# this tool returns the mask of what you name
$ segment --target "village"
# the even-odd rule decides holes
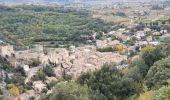
[[[93,34],[93,38],[96,42],[95,45],[87,45],[76,47],[73,45],[68,48],[44,48],[44,46],[40,44],[36,44],[34,48],[29,49],[20,51],[14,50],[13,46],[0,40],[0,55],[8,60],[11,65],[15,68],[22,67],[25,73],[26,73],[26,77],[24,81],[26,85],[30,80],[31,82],[33,77],[36,77],[37,73],[42,70],[46,66],[50,66],[55,74],[50,76],[45,76],[45,80],[37,80],[32,82],[33,86],[32,85],[33,89],[26,92],[20,95],[20,100],[25,100],[26,96],[28,98],[36,95],[37,99],[41,96],[39,94],[46,89],[47,93],[51,93],[51,88],[49,91],[47,88],[47,84],[59,81],[63,75],[68,75],[74,78],[78,77],[81,73],[89,71],[94,71],[101,68],[102,65],[107,64],[114,64],[117,68],[121,70],[127,67],[129,63],[128,61],[132,62],[138,59],[142,48],[147,45],[155,46],[159,44],[160,39],[164,37],[170,37],[169,31],[165,29],[158,31],[154,30],[150,28],[150,24],[145,23],[146,26],[142,30],[136,31],[132,36],[129,29],[125,28],[119,28],[118,30],[114,30],[108,33],[103,33],[101,37],[105,37],[100,40],[96,39],[96,33]],[[8,77],[14,74],[10,73],[6,73],[3,69],[0,73],[1,78],[3,82],[6,77]],[[8,94],[3,87],[7,83],[1,82],[0,86],[2,85],[1,90],[2,90]],[[169,22],[165,22],[166,26],[170,26]]]

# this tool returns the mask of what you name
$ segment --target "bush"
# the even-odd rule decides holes
[[[42,71],[49,77],[55,76],[55,74],[53,68],[49,66],[45,66],[47,67],[43,67]]]
[[[72,78],[72,76],[67,74],[66,74],[62,75],[62,77],[60,79],[60,81],[70,81]]]
[[[53,89],[51,88],[55,86],[57,82],[53,82],[52,80],[52,82],[47,84],[47,88],[50,89],[48,90]]]
[[[4,95],[3,94],[1,90],[0,88],[0,95]]]
[[[40,63],[41,62],[37,59],[31,59],[31,61],[29,61],[29,66],[34,67],[38,66]]]
[[[100,52],[114,52],[115,51],[113,47],[106,47],[104,48],[97,48],[96,50]]]
[[[36,75],[34,75],[31,79],[32,81],[45,80],[46,79],[45,75],[46,77],[45,73],[41,70],[39,71],[38,71]]]
[[[154,98],[154,100],[170,100],[170,86],[165,86],[156,91]]]
[[[31,98],[30,96],[28,100],[35,100],[36,99],[33,95]]]

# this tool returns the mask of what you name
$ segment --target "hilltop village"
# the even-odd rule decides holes
[[[153,24],[143,23],[142,25],[142,29],[138,30],[132,34],[129,28],[120,28],[117,30],[113,30],[107,33],[102,33],[102,39],[96,39],[96,32],[92,35],[95,42],[95,45],[86,45],[78,47],[73,45],[67,48],[49,48],[45,47],[41,44],[37,44],[32,48],[25,50],[14,50],[13,45],[8,44],[3,41],[0,41],[0,51],[1,59],[4,58],[8,62],[15,68],[21,68],[25,75],[24,84],[31,83],[32,89],[26,91],[19,95],[20,100],[27,100],[27,98],[34,96],[38,99],[40,97],[40,93],[44,92],[51,93],[52,88],[48,88],[48,84],[54,83],[60,81],[61,77],[65,76],[74,78],[79,77],[81,73],[89,71],[93,71],[101,68],[101,66],[107,63],[116,65],[118,69],[122,70],[127,67],[129,63],[138,59],[141,52],[143,47],[144,48],[147,46],[154,46],[158,45],[160,40],[165,37],[170,37],[169,30],[165,29],[157,30],[150,28]],[[0,72],[1,79],[0,88],[4,95],[9,95],[6,89],[2,88],[8,85],[4,82],[6,78],[12,78],[15,73],[9,73],[2,69]],[[44,68],[50,69],[52,73],[47,73],[47,77],[46,75],[43,79],[41,73]],[[162,23],[161,22],[157,22],[159,26],[169,26],[170,28],[170,23],[167,21]],[[140,27],[140,24],[134,27]]]

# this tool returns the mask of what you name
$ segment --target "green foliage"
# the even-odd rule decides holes
[[[47,76],[50,77],[54,76],[55,78],[55,74],[53,68],[49,66],[46,66],[44,67],[37,72],[37,74],[32,77],[32,81],[45,80],[46,75]]]
[[[100,52],[114,52],[116,50],[112,47],[105,47],[103,48],[97,48],[96,50]]]
[[[2,69],[8,72],[12,71],[13,70],[13,66],[11,66],[11,65],[6,58],[5,58],[1,56],[0,57],[0,69]]]
[[[153,5],[151,9],[154,10],[163,10],[164,8],[158,5]]]
[[[51,87],[54,87],[56,84],[56,82],[52,81],[52,82],[47,84],[47,87],[49,90],[53,88]]]
[[[26,83],[24,87],[26,90],[31,90],[32,88],[33,83],[34,82],[30,81]]]
[[[39,71],[38,71],[36,75],[34,75],[31,79],[32,81],[45,80],[45,78],[46,74],[41,70]]]
[[[162,87],[163,85],[167,85],[167,80],[170,79],[170,72],[169,74],[170,68],[170,57],[163,59],[158,61],[152,66],[148,72],[146,79],[146,85],[150,88],[157,88],[155,89]]]
[[[123,12],[115,12],[117,13],[113,15],[124,17],[126,17],[126,14]]]
[[[90,97],[89,90],[87,86],[82,86],[76,83],[72,82],[66,83],[68,82],[64,83],[62,82],[58,84],[57,84],[53,92],[50,96],[48,100],[91,100]]]
[[[157,91],[155,96],[153,100],[169,100],[170,98],[170,85],[169,87],[170,83],[168,86],[165,86],[161,88]]]
[[[55,74],[53,68],[49,66],[45,66],[47,67],[43,67],[42,71],[49,77],[55,76]]]
[[[104,35],[103,34],[102,32],[98,32],[97,34],[96,32],[96,39],[102,39],[100,38]]]
[[[168,36],[167,38],[163,38],[161,41],[161,44],[157,47],[160,51],[160,52],[164,58],[169,56],[170,54],[170,38]]]
[[[163,87],[159,90],[154,99],[155,100],[169,100],[170,98],[170,86],[166,87]]]
[[[21,76],[27,77],[26,76],[26,74],[23,68],[24,67],[20,67],[20,66],[14,69],[14,70],[17,74],[17,72],[21,74]]]
[[[145,78],[146,75],[150,67],[151,66],[148,66],[146,65],[144,60],[143,59],[139,59],[141,60],[136,61],[131,64],[127,74],[126,76],[129,76],[127,77],[134,79],[132,80],[138,81],[143,80],[141,79]]]
[[[72,76],[67,74],[63,74],[61,78],[60,77],[60,81],[70,81],[72,78]]]
[[[29,66],[34,67],[38,66],[40,63],[41,62],[37,59],[31,59],[29,62]]]
[[[101,70],[96,71],[92,73],[89,72],[81,75],[78,79],[77,82],[83,85],[86,85],[94,91],[98,91],[108,99],[106,100],[112,100],[117,98],[118,99],[124,99],[126,98],[133,93],[132,87],[131,84],[132,80],[128,78],[124,77],[124,74],[113,66],[107,64],[103,66]]]
[[[163,57],[159,48],[157,48],[151,51],[147,51],[143,53],[142,57],[147,65],[150,66],[152,66],[154,63],[155,62],[161,59],[162,57],[163,59]]]
[[[111,30],[111,25],[112,27],[113,23],[106,23],[103,21],[99,19],[94,19],[88,11],[84,10],[78,11],[74,9],[67,9],[60,7],[56,7],[36,6],[31,6],[33,5],[28,6],[24,5],[25,6],[17,6],[10,8],[16,10],[16,12],[12,12],[7,10],[5,10],[1,13],[0,14],[0,28],[2,37],[3,37],[7,40],[14,41],[18,44],[21,45],[29,45],[35,42],[40,42],[57,41],[56,45],[77,43],[78,40],[79,42],[80,43],[86,43],[87,41],[92,39],[91,37],[91,33],[95,31],[96,32],[107,32]]]
[[[36,100],[34,96],[30,97],[29,98],[28,100]]]
[[[131,46],[133,46],[136,42],[136,38],[132,38],[125,43]]]
[[[117,39],[116,36],[113,35],[111,38],[112,38],[112,41]]]
[[[3,93],[0,88],[0,95],[3,95]]]

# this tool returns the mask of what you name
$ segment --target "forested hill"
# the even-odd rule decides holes
[[[67,9],[60,7],[35,6],[29,6],[23,5],[25,6],[17,6],[13,7],[1,6],[0,9],[0,29],[1,33],[0,35],[0,39],[2,39],[13,44],[28,45],[29,45],[35,42],[47,42],[56,41],[59,43],[55,45],[62,44],[69,44],[76,43],[77,40],[78,42],[79,43],[85,43],[89,40],[92,40],[92,33],[95,32],[107,32],[111,30],[111,27],[115,24],[111,23],[106,23],[99,19],[93,19],[90,12],[85,10]]]

